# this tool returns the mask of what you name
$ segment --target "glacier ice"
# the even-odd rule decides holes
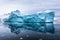
[[[45,17],[45,22],[53,22],[54,20],[54,12],[50,10],[46,10],[45,12],[46,16],[45,15],[46,19]]]
[[[22,26],[24,21],[23,21],[22,17],[17,16],[17,14],[20,14],[20,11],[17,10],[12,12],[11,13],[8,19],[5,19],[5,23],[7,23],[11,26],[13,26],[18,27],[16,26],[21,27]]]
[[[24,22],[30,22],[28,23],[33,22],[53,22],[54,20],[54,12],[53,11],[49,11],[49,10],[43,12],[39,12],[38,14],[26,15],[22,16],[19,14],[22,14],[18,11],[20,10],[16,10],[16,11],[11,12],[11,14],[8,19],[10,19],[7,21],[11,20],[13,22],[14,21],[20,20],[21,22],[21,18]],[[16,19],[17,20],[15,20],[15,19]]]
[[[14,11],[12,11],[8,19],[5,20],[4,23],[8,23],[9,26],[11,26],[11,29],[20,28],[24,28],[30,30],[35,30],[39,31],[44,32],[48,30],[48,32],[52,31],[53,27],[51,26],[54,24],[52,24],[54,21],[54,12],[49,10],[41,12],[36,13],[38,14],[25,15],[24,16],[22,15],[23,16],[19,15],[22,13],[18,10]]]
[[[45,18],[46,14],[43,12],[38,12],[38,14],[39,20],[38,18],[39,22],[45,22],[45,20],[46,16]]]

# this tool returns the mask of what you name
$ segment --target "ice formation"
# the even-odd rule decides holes
[[[42,12],[38,12],[38,14],[34,14],[28,15],[20,16],[21,12],[18,10],[11,12],[11,14],[8,19],[5,19],[4,23],[7,23],[9,26],[19,28],[31,29],[32,31],[33,29],[37,30],[39,26],[40,31],[41,30],[45,27],[40,27],[40,25],[44,26],[44,24],[48,23],[53,23],[54,21],[54,12],[49,10]],[[48,28],[52,27],[51,26],[46,29],[44,30],[51,30]],[[50,24],[46,25],[48,26]]]

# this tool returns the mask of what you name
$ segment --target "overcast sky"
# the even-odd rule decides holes
[[[13,11],[17,9],[21,11],[21,12],[25,14],[26,12],[26,14],[29,13],[33,13],[44,10],[48,10],[48,9],[56,11],[55,12],[55,16],[60,16],[60,0],[0,0],[0,15],[2,15],[6,13],[11,13],[9,12]]]
[[[18,9],[25,13],[26,13],[30,12],[28,13],[32,12],[36,11],[34,12],[47,9],[59,10],[58,9],[60,10],[60,0],[0,0],[0,13],[3,13],[10,12],[10,11]]]

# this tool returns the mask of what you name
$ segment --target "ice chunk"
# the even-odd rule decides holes
[[[54,20],[54,12],[50,10],[48,10],[46,11],[45,12],[46,15],[45,16],[45,22],[53,22]]]
[[[54,20],[54,12],[50,10],[47,10],[43,12],[38,12],[38,14],[40,22],[53,22]]]
[[[18,16],[20,13],[20,11],[18,10],[11,12],[11,14],[7,20],[4,21],[6,22],[11,26],[17,27],[15,26],[19,27],[20,26],[21,27],[22,26],[24,22],[21,16]],[[18,14],[18,15],[17,15],[17,14]]]
[[[40,21],[38,22],[45,22],[45,13],[43,12],[38,12],[38,15],[39,19],[36,19]]]
[[[18,10],[11,12],[11,14],[9,17],[5,22],[8,22],[9,26],[12,26],[12,27],[17,27],[17,28],[20,28],[22,27],[27,29],[31,29],[31,30],[37,30],[38,28],[39,30],[44,31],[48,30],[48,29],[46,29],[46,27],[45,27],[46,25],[45,25],[46,22],[53,22],[54,21],[54,12],[51,11],[40,12],[38,14],[26,15],[25,16],[17,16],[20,15],[20,11]],[[44,26],[44,27],[41,27],[41,26]],[[48,24],[47,26],[49,26]],[[19,14],[17,15],[17,14]],[[50,30],[50,29],[49,29]]]

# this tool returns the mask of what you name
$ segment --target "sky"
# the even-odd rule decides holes
[[[4,15],[4,14],[7,14],[10,13],[11,11],[17,10],[17,9],[20,10],[22,12],[22,14],[31,14],[31,13],[35,13],[40,11],[43,11],[43,10],[53,10],[55,12],[55,19],[58,20],[58,23],[60,19],[59,19],[60,17],[59,16],[60,16],[60,0],[0,0],[0,15]],[[1,17],[4,17],[4,16],[1,16]],[[59,20],[58,19],[59,19]]]
[[[8,13],[10,13],[12,11],[18,10],[17,9],[21,11],[22,14],[32,14],[40,11],[47,10],[53,10],[55,12],[54,23],[57,24],[57,23],[60,24],[60,0],[0,0],[0,18],[3,23],[3,19],[8,17],[9,16]],[[7,27],[7,29],[5,29],[6,27],[5,28],[3,24],[3,28],[1,25],[0,27],[0,31],[1,33],[0,34],[4,34],[2,32],[9,32]],[[0,24],[2,24],[1,22]],[[6,33],[6,34],[7,34],[8,33]]]

